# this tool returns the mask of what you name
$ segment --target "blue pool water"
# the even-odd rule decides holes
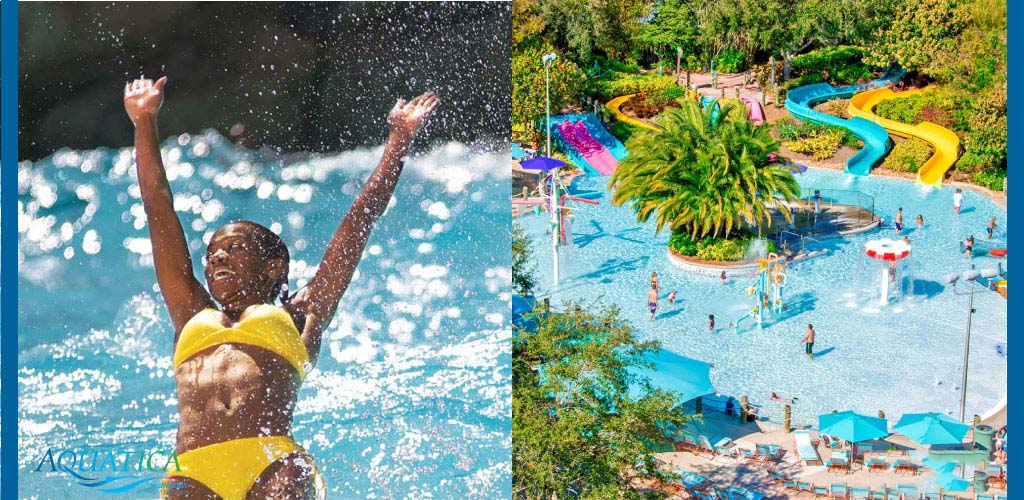
[[[964,270],[970,265],[959,249],[959,242],[972,233],[981,241],[990,215],[998,218],[996,238],[1005,241],[1006,212],[978,194],[966,190],[964,209],[958,218],[952,214],[952,188],[934,189],[903,180],[847,176],[839,172],[812,169],[796,177],[807,195],[818,189],[855,190],[874,196],[877,214],[890,221],[899,206],[904,209],[905,231],[912,244],[914,295],[881,308],[877,304],[879,268],[861,255],[865,240],[894,236],[891,228],[823,242],[828,254],[793,264],[785,291],[788,308],[779,318],[769,316],[762,331],[745,325],[739,334],[726,327],[754,305],[744,291],[752,283],[749,273],[735,273],[724,286],[717,277],[696,276],[673,267],[666,252],[668,233],[654,235],[654,223],[638,224],[630,208],[609,206],[607,194],[599,206],[577,205],[572,229],[575,245],[563,254],[560,286],[552,292],[551,245],[546,214],[520,218],[533,242],[542,295],[549,295],[555,304],[573,300],[617,304],[643,339],[654,339],[673,352],[714,364],[711,381],[723,395],[748,395],[754,404],[763,405],[761,413],[778,422],[783,404],[769,401],[770,392],[799,399],[793,406],[795,423],[815,423],[818,413],[851,409],[873,414],[882,409],[893,422],[903,413],[935,411],[958,414],[968,297],[956,295],[942,278],[947,272]],[[992,291],[975,293],[966,415],[982,414],[1004,399],[1006,384],[1006,300]],[[645,300],[652,270],[658,272],[661,293],[658,317],[650,322]],[[807,359],[802,341],[809,322],[817,330],[814,361]],[[577,188],[605,190],[607,179],[580,178]],[[973,258],[978,269],[1007,263],[988,256]],[[715,314],[717,331],[708,333],[708,314]],[[667,295],[675,288],[680,301],[668,305]],[[924,215],[925,227],[917,230],[916,215]]]
[[[375,229],[354,277],[325,336],[318,367],[305,380],[295,412],[294,438],[314,456],[325,477],[329,498],[495,498],[509,495],[511,434],[509,290],[512,281],[509,260],[507,143],[500,154],[478,152],[459,143],[436,146],[408,163],[390,207]],[[173,449],[178,411],[171,366],[173,328],[155,286],[149,243],[130,150],[59,151],[47,159],[19,164],[19,396],[20,490],[23,498],[112,498],[79,485],[65,475],[33,471],[45,450],[126,446]],[[200,256],[212,231],[232,219],[252,219],[278,230],[292,251],[292,289],[310,279],[332,233],[379,157],[380,150],[358,150],[303,159],[273,160],[232,145],[214,132],[168,139],[163,148],[176,206],[195,256]],[[156,491],[133,491],[119,498],[158,498]]]

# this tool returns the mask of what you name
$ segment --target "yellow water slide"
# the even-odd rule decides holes
[[[848,106],[848,112],[851,117],[859,117],[872,121],[885,128],[889,133],[903,137],[913,137],[923,140],[932,146],[934,153],[918,170],[917,180],[922,183],[936,186],[941,185],[945,172],[958,160],[960,146],[959,138],[953,131],[932,122],[924,121],[913,125],[879,117],[872,111],[880,101],[887,99],[905,98],[920,93],[920,89],[895,92],[888,88],[878,88],[853,95]]]
[[[605,104],[606,108],[613,113],[617,120],[641,127],[660,132],[662,129],[650,123],[629,117],[622,113],[620,110],[621,105],[627,101],[628,99],[637,94],[630,94],[614,98]]]

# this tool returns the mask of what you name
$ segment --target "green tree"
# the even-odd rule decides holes
[[[696,15],[693,11],[689,2],[682,0],[664,0],[655,6],[652,20],[643,24],[636,40],[655,53],[659,59],[674,59],[676,55],[676,47],[682,48],[684,54],[693,54],[696,50],[697,32]]]
[[[546,45],[529,48],[513,54],[512,67],[512,113],[513,123],[530,123],[534,120],[545,115],[545,69],[541,59],[544,54],[554,51],[553,47]],[[574,63],[560,57],[550,64],[550,110],[554,114],[567,105],[576,102],[584,86],[585,76]]]
[[[951,78],[950,68],[959,57],[959,36],[970,26],[971,18],[967,3],[960,0],[913,0],[896,3],[893,21],[883,33],[874,47],[869,60],[877,65],[887,64],[891,60],[896,60],[908,71],[922,73],[948,82]]]
[[[664,441],[663,428],[683,425],[688,417],[681,409],[678,394],[652,388],[648,380],[640,379],[628,371],[629,367],[647,366],[641,356],[658,349],[657,342],[640,342],[614,307],[591,312],[571,304],[565,313],[541,315],[536,333],[522,333],[513,339],[513,438],[512,465],[514,498],[549,500],[561,498],[590,499],[627,499],[664,498],[661,492],[644,493],[631,489],[627,471],[634,470],[639,477],[665,480],[673,476],[657,468],[653,456],[655,445]],[[639,383],[641,396],[630,396],[629,386]]]
[[[512,30],[514,50],[520,50],[540,43],[540,34],[544,31],[545,23],[541,11],[540,0],[513,0],[512,5]]]
[[[644,130],[634,135],[629,144],[630,156],[622,162],[610,180],[611,185],[618,184],[611,201],[618,206],[630,202],[639,222],[646,222],[653,214],[658,232],[667,227],[674,232],[685,231],[693,237],[711,236],[728,238],[743,223],[770,224],[772,211],[780,211],[788,220],[791,215],[786,205],[776,202],[776,195],[789,202],[799,197],[799,187],[788,167],[780,165],[776,156],[780,143],[770,135],[767,127],[755,127],[733,103],[723,105],[720,115],[724,117],[718,122],[714,113],[706,113],[698,103],[687,100],[681,102],[682,107],[666,110],[659,122],[663,131]]]
[[[636,38],[641,30],[640,20],[649,15],[651,7],[647,0],[543,0],[542,10],[546,25],[545,34],[548,40],[559,47],[564,47],[574,60],[581,65],[590,65],[596,55],[602,55],[608,58],[622,60],[633,59],[638,55]]]
[[[531,243],[521,226],[517,222],[513,222],[512,241],[512,282],[515,293],[526,296],[532,295],[536,284],[536,280]]]

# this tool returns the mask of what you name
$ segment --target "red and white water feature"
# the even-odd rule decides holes
[[[911,245],[907,241],[887,239],[879,239],[866,242],[864,246],[865,255],[881,263],[881,271],[879,305],[888,305],[891,290],[895,284],[897,293],[901,292],[902,272],[904,267],[900,261],[909,257],[911,253]]]

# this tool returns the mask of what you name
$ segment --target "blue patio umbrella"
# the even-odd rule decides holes
[[[888,435],[887,421],[883,418],[866,416],[850,411],[824,414],[819,416],[819,432],[851,442],[859,442],[883,437]]]
[[[648,352],[642,356],[642,361],[646,363],[653,363],[654,369],[643,367],[631,367],[627,369],[632,375],[647,378],[653,388],[680,393],[682,401],[688,401],[695,398],[715,391],[710,378],[711,364],[679,355],[668,350],[662,349],[655,353]],[[644,396],[644,387],[640,384],[631,384],[629,388],[630,397],[637,398]]]
[[[512,143],[512,159],[517,160],[528,157],[531,155],[524,150],[516,143]]]
[[[566,165],[565,162],[554,158],[546,157],[536,157],[531,159],[525,160],[520,164],[523,169],[545,171],[559,168]]]
[[[893,430],[905,436],[922,445],[947,444],[960,444],[970,427],[946,415],[937,413],[922,413],[920,414],[904,414],[896,425]]]

